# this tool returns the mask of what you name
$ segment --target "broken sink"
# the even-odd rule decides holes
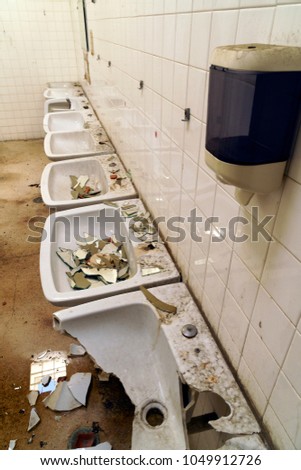
[[[125,200],[92,205],[52,213],[45,221],[40,248],[40,273],[42,288],[46,299],[54,305],[63,306],[71,306],[79,304],[125,292],[137,290],[141,285],[152,286],[179,281],[179,274],[170,256],[151,222],[150,217],[139,199]]]
[[[202,316],[184,283],[174,283],[155,287],[146,291],[147,295],[141,290],[91,302],[54,313],[53,325],[56,330],[71,335],[83,345],[98,367],[120,379],[129,397],[136,408],[132,431],[132,450],[159,449],[190,449],[189,424],[196,419],[207,423],[212,433],[218,434],[217,449],[235,435],[240,445],[248,447],[248,442],[256,437],[256,448],[265,448],[259,435],[260,428],[237,383]],[[185,337],[182,328],[192,323],[196,330],[196,335],[192,337]],[[195,430],[191,437],[195,438]]]
[[[113,200],[131,198],[136,197],[136,191],[120,160],[116,154],[106,156],[96,156],[65,160],[50,163],[46,165],[42,173],[40,187],[41,185],[41,195],[44,203],[49,207],[55,207],[58,209],[70,209],[70,208],[99,203],[104,200]],[[86,174],[89,178],[85,186],[96,187],[100,190],[99,194],[92,195],[91,197],[75,197],[71,190],[71,175],[78,177]],[[115,174],[119,177],[115,179],[110,178]]]

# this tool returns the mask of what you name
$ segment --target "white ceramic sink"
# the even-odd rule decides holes
[[[129,294],[119,295],[112,298],[89,303],[66,310],[62,310],[54,314],[54,325],[56,330],[67,333],[78,339],[100,368],[107,372],[112,373],[120,379],[128,395],[135,407],[135,415],[133,423],[131,449],[135,450],[158,449],[169,449],[178,450],[187,448],[183,409],[181,399],[181,384],[179,378],[177,365],[166,338],[160,326],[160,320],[155,308],[143,298],[140,292],[136,292]],[[162,422],[150,423],[150,418],[152,411],[161,415]]]
[[[126,173],[117,155],[112,155],[107,157],[101,157],[95,156],[64,160],[47,164],[42,173],[40,185],[41,187],[41,195],[44,203],[49,207],[55,207],[58,209],[68,209],[81,206],[100,203],[101,201],[108,200],[112,201],[120,199],[131,198],[136,197],[136,191]],[[71,183],[70,174],[78,177],[82,175],[87,175],[91,179],[89,183],[96,183],[101,189],[101,193],[92,197],[72,199],[71,190]],[[111,167],[112,161],[117,165],[112,168],[118,168],[123,178],[120,185],[116,185],[110,177],[111,173],[108,171]]]
[[[74,98],[53,98],[45,100],[44,107],[44,116],[48,113],[57,112],[63,112],[79,110],[81,107],[80,99],[76,97],[72,97]]]
[[[44,151],[48,158],[52,160],[61,160],[89,155],[94,155],[98,153],[94,139],[88,130],[84,130],[69,132],[65,131],[57,132],[50,132],[45,135],[44,140]]]
[[[69,98],[77,95],[77,91],[76,88],[72,87],[68,88],[69,87],[56,88],[52,88],[52,87],[46,89],[43,94],[46,99],[54,98],[58,99],[65,98]]]
[[[77,339],[85,348],[98,367],[119,377],[127,394],[136,408],[132,428],[132,449],[138,450],[157,449],[218,449],[226,443],[228,449],[267,449],[260,437],[260,428],[202,315],[184,283],[179,282],[158,286],[147,290],[147,300],[141,290],[87,303],[54,313],[53,325],[57,331],[69,334]],[[148,420],[148,411],[156,411],[155,416],[161,415],[161,421],[152,422]],[[154,299],[173,307],[177,310],[171,314],[159,304]],[[203,425],[190,434],[189,426],[193,421]],[[186,334],[188,326],[196,330],[193,335]],[[210,428],[204,429],[206,418]],[[183,384],[182,394],[178,388]]]
[[[72,207],[94,203],[98,203],[107,198],[106,195],[108,191],[108,182],[104,171],[101,164],[100,160],[94,157],[87,157],[83,158],[66,160],[50,163],[44,168],[41,178],[41,195],[45,204],[50,207],[70,208]],[[97,183],[101,190],[101,194],[90,198],[80,199],[72,199],[71,192],[71,187],[70,174],[78,177],[81,175],[87,175]]]
[[[62,131],[73,131],[82,130],[84,127],[85,121],[83,113],[79,111],[67,111],[63,113],[61,112],[56,112],[48,113],[44,116],[43,123],[43,127],[45,132]]]
[[[71,306],[125,292],[139,289],[140,285],[150,286],[165,283],[176,282],[179,278],[179,274],[166,249],[162,242],[158,242],[153,250],[138,249],[145,244],[136,238],[130,226],[131,218],[122,216],[120,209],[111,207],[105,204],[98,204],[53,213],[46,220],[40,248],[40,272],[42,287],[46,299],[54,305],[63,306]],[[65,272],[69,269],[56,253],[60,248],[74,250],[78,248],[77,242],[85,233],[100,239],[114,236],[123,242],[129,266],[129,277],[125,280],[105,285],[78,290],[71,287]],[[144,275],[141,266],[157,266],[162,264],[162,270],[152,274]],[[125,204],[130,204],[132,200],[115,202],[121,207]],[[141,201],[134,199],[134,203],[138,202],[143,207]]]

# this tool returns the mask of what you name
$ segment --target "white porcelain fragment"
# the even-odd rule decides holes
[[[69,354],[73,356],[81,356],[85,354],[86,352],[85,348],[81,345],[73,343],[71,344],[70,345]]]
[[[82,406],[82,403],[78,402],[74,397],[70,390],[66,381],[62,381],[57,384],[56,388],[44,401],[44,405],[52,410],[57,411],[69,411]]]
[[[40,421],[40,417],[39,417],[37,412],[35,408],[31,408],[29,423],[27,431],[29,431],[33,429]]]
[[[8,450],[14,450],[14,449],[16,445],[17,439],[15,440],[11,440],[9,441],[9,445]]]
[[[92,374],[90,373],[77,373],[73,374],[68,382],[68,386],[74,398],[80,403],[85,406],[86,404],[86,398],[87,394],[90,384],[92,376]]]
[[[39,392],[34,390],[33,390],[29,392],[27,396],[28,401],[30,405],[30,406],[34,406],[36,403],[37,399],[39,395]]]

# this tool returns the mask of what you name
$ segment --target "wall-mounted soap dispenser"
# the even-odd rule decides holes
[[[259,44],[247,44],[217,47],[213,52],[210,69],[205,159],[207,164],[216,174],[218,179],[224,183],[236,186],[236,198],[242,204],[247,204],[254,193],[269,193],[278,188],[281,184],[287,161],[291,155],[300,122],[301,98],[301,47],[295,47]]]

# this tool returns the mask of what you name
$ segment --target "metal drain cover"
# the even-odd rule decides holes
[[[191,324],[187,324],[183,326],[181,330],[183,336],[187,338],[192,338],[196,336],[198,332],[198,331],[195,325]]]

